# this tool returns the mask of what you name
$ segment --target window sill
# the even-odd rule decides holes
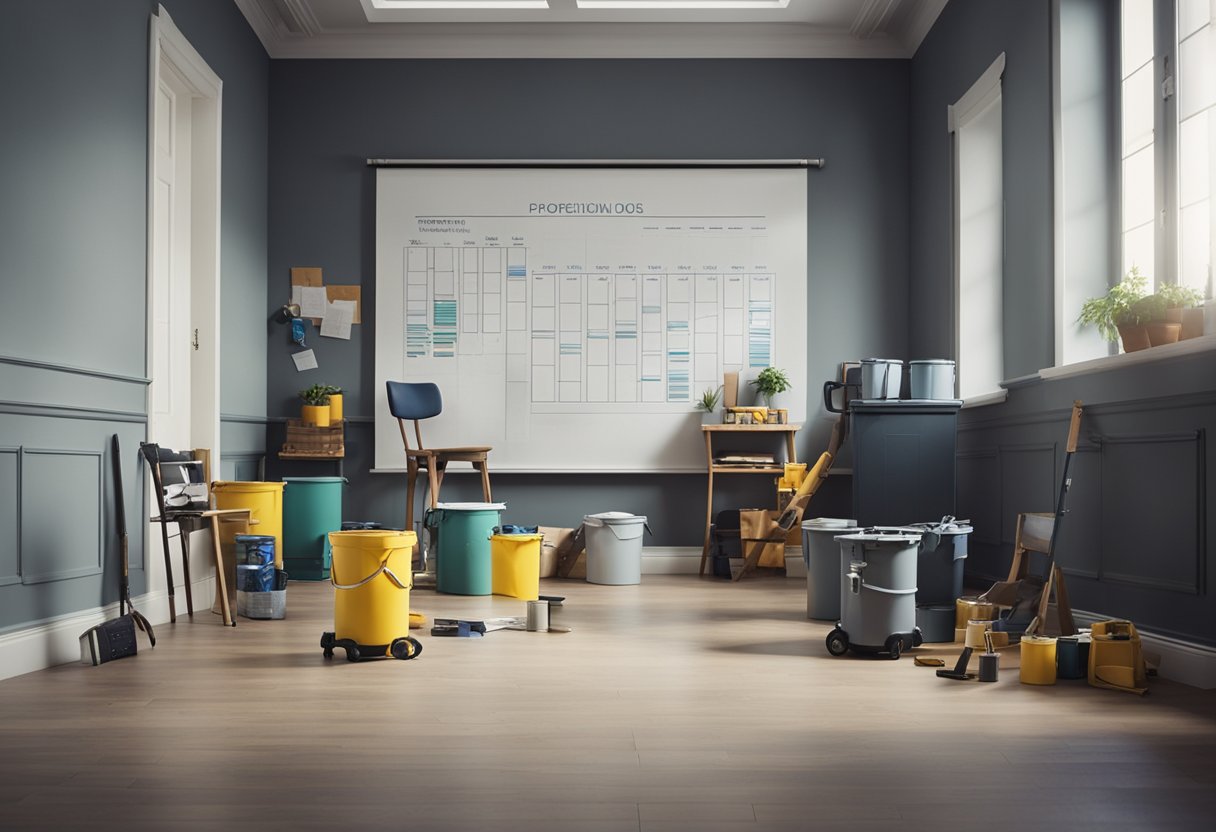
[[[989,405],[1002,403],[1006,401],[1009,392],[1003,388],[989,393],[980,394],[964,398],[963,402],[962,409],[969,409]]]
[[[1039,371],[1039,375],[1044,381],[1095,373],[1173,358],[1182,357],[1216,350],[1216,335],[1206,335],[1172,344],[1168,344],[1136,351],[1131,353],[1122,353],[1061,366],[1046,368]]]

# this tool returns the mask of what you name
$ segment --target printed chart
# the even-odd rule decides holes
[[[377,202],[376,388],[386,380],[435,381],[443,391],[445,414],[426,428],[429,445],[492,444],[491,467],[500,470],[697,470],[704,465],[698,414],[692,407],[704,391],[721,385],[724,371],[755,372],[770,365],[783,367],[794,378],[805,378],[806,249],[805,170],[739,169],[590,170],[541,168],[522,170],[412,169],[379,171]],[[377,417],[376,468],[400,468],[403,463],[400,435],[384,401]],[[790,418],[802,420],[805,396],[798,396]]]

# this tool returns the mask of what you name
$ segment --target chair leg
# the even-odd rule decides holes
[[[428,465],[428,475],[431,491],[431,507],[435,508],[439,501],[439,496],[442,480],[445,472],[446,464],[433,458]]]
[[[162,519],[159,523],[161,527],[167,584],[168,599],[170,616],[170,623],[176,623],[175,592],[171,559],[171,552],[166,521]],[[163,511],[161,517],[164,517]]]
[[[193,614],[192,594],[190,570],[190,559],[189,532],[179,524],[179,537],[181,544],[183,563],[183,575],[187,604],[187,615],[192,618]]]
[[[210,525],[213,543],[213,554],[215,559],[217,590],[220,601],[222,619],[224,626],[236,626],[228,600],[227,583],[225,572],[225,566],[222,555],[220,540],[220,527],[217,515],[212,515]]]
[[[413,523],[415,491],[419,468],[417,463],[412,457],[407,460],[407,495],[406,518],[406,531],[412,531],[414,527]]]
[[[481,475],[483,494],[483,498],[486,503],[492,502],[490,482],[488,472],[488,462],[482,459],[477,465]]]

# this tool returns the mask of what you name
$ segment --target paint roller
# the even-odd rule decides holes
[[[831,453],[824,452],[812,468],[806,475],[787,507],[779,517],[777,523],[783,532],[788,532],[798,524],[811,498],[826,478],[831,467],[833,458]]]

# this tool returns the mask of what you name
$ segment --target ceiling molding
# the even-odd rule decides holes
[[[870,37],[889,20],[891,16],[900,5],[900,0],[864,0],[859,5],[859,9],[850,29],[850,33],[857,38],[865,39]]]
[[[904,26],[900,39],[909,58],[914,56],[920,45],[928,34],[947,4],[948,0],[918,0],[911,10],[911,14]]]
[[[858,11],[836,28],[810,23],[646,23],[494,22],[370,23],[327,27],[316,0],[233,0],[272,59],[714,59],[817,59],[901,59],[911,57],[944,7],[947,0],[863,0]]]

